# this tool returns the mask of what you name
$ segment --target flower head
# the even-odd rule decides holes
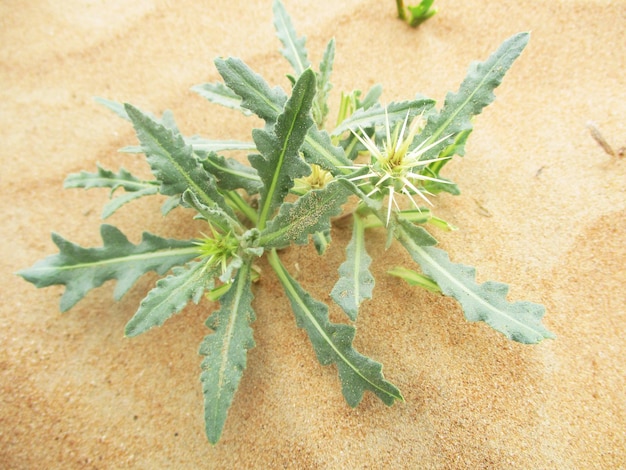
[[[303,194],[312,190],[324,188],[327,184],[331,182],[333,178],[330,172],[315,164],[311,164],[311,173],[307,176],[295,179],[295,183],[293,189],[294,192],[298,194]]]
[[[423,120],[421,116],[414,118],[409,126],[409,112],[400,127],[399,123],[391,132],[388,115],[386,111],[386,138],[381,147],[377,146],[373,138],[369,136],[360,127],[358,132],[353,131],[354,134],[370,153],[371,157],[370,164],[358,165],[348,167],[357,170],[367,167],[369,171],[349,179],[353,181],[360,181],[359,186],[368,185],[372,188],[367,196],[378,194],[382,197],[388,196],[386,225],[388,225],[393,207],[400,211],[396,198],[398,194],[408,197],[416,208],[420,209],[413,196],[417,196],[430,205],[432,204],[425,194],[433,195],[422,186],[422,181],[430,181],[442,183],[450,183],[444,180],[428,176],[421,173],[422,169],[433,162],[444,160],[450,157],[421,160],[423,154],[450,136],[448,135],[426,146],[426,140],[413,149],[409,150],[416,135],[421,131]]]

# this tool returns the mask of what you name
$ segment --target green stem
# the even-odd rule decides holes
[[[396,0],[397,9],[398,13],[398,17],[402,20],[406,21],[406,16],[404,7],[403,0]]]
[[[238,210],[255,225],[257,224],[258,217],[256,212],[245,200],[237,191],[229,191],[226,196],[233,206]]]

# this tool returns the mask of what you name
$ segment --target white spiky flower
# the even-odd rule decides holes
[[[368,197],[378,193],[383,197],[388,195],[386,224],[388,225],[393,208],[400,209],[396,199],[396,195],[405,195],[419,211],[420,209],[414,197],[415,195],[430,205],[432,204],[426,195],[433,195],[422,186],[421,181],[430,181],[449,184],[450,182],[422,174],[420,170],[431,163],[451,158],[447,157],[421,160],[423,154],[450,136],[448,135],[428,145],[425,141],[410,151],[408,151],[416,135],[420,132],[423,121],[421,116],[415,117],[406,131],[409,120],[408,111],[401,128],[397,124],[392,134],[386,109],[386,139],[380,149],[374,140],[359,127],[359,132],[352,131],[369,152],[371,156],[370,164],[356,164],[347,168],[355,170],[361,170],[367,166],[368,172],[349,179],[354,182],[359,181],[358,186],[367,185],[374,186],[367,195]]]

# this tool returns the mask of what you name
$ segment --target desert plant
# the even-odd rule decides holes
[[[405,6],[403,0],[396,0],[397,12],[400,19],[407,22],[411,27],[416,27],[436,14],[438,10],[432,7],[434,0],[421,0],[419,4],[413,6],[409,5]]]
[[[202,389],[204,394],[206,433],[211,444],[219,441],[230,406],[246,365],[247,351],[253,347],[253,280],[260,275],[256,267],[259,257],[266,256],[293,309],[297,325],[306,330],[321,365],[336,364],[345,400],[354,408],[368,390],[388,405],[403,398],[398,388],[384,378],[381,364],[357,352],[352,345],[356,327],[329,321],[328,306],[312,297],[289,272],[278,255],[286,247],[313,242],[321,256],[330,242],[332,219],[339,216],[352,221],[352,235],[331,296],[354,323],[363,300],[372,298],[374,283],[365,241],[372,229],[386,230],[388,245],[397,240],[420,267],[421,272],[399,267],[390,272],[410,282],[458,299],[469,321],[484,321],[507,337],[521,343],[536,343],[553,335],[540,323],[545,309],[536,303],[506,301],[508,286],[497,282],[476,283],[474,268],[452,263],[425,227],[453,228],[431,212],[432,196],[441,192],[459,194],[458,187],[439,173],[452,156],[463,154],[474,116],[495,99],[492,92],[529,40],[526,32],[507,39],[485,62],[472,64],[457,93],[448,94],[440,111],[433,100],[419,95],[411,100],[380,105],[380,85],[363,95],[358,91],[342,94],[337,125],[328,132],[324,128],[329,113],[327,104],[335,50],[335,40],[329,41],[317,72],[310,65],[304,39],[298,37],[281,2],[274,3],[275,24],[285,57],[293,67],[291,92],[270,85],[239,58],[219,58],[214,61],[223,82],[201,84],[192,89],[212,102],[260,117],[266,126],[252,130],[250,142],[182,136],[169,112],[157,119],[131,105],[99,100],[134,126],[140,145],[125,147],[124,152],[144,153],[155,179],[141,180],[122,168],[117,173],[103,168],[67,176],[65,187],[125,189],[104,207],[105,218],[133,199],[156,194],[166,196],[163,215],[180,206],[192,209],[207,227],[196,239],[176,240],[145,233],[136,246],[115,226],[101,225],[102,247],[84,248],[53,233],[52,239],[60,251],[17,273],[37,287],[65,285],[60,304],[61,312],[72,308],[87,292],[111,279],[117,280],[114,296],[118,301],[142,274],[152,271],[164,276],[146,296],[124,330],[127,337],[137,335],[162,324],[192,301],[197,304],[206,294],[221,305],[205,322],[212,331],[200,344]],[[222,154],[232,150],[249,150],[249,166]]]

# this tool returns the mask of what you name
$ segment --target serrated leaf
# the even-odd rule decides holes
[[[317,91],[313,105],[313,117],[318,129],[322,129],[329,111],[328,102],[329,93],[332,88],[330,77],[332,72],[335,54],[335,40],[331,39],[327,45],[317,75]]]
[[[108,280],[117,279],[114,296],[117,301],[128,291],[140,276],[150,271],[155,271],[159,274],[163,274],[173,267],[187,262],[199,255],[197,246],[191,241],[166,239],[144,232],[141,241],[138,245],[132,244],[122,232],[110,225],[101,225],[101,232],[103,246],[98,248],[84,248],[68,241],[57,234],[52,233],[52,239],[59,249],[59,254],[48,256],[31,267],[16,273],[39,288],[54,285],[65,285],[66,289],[61,299],[60,308],[63,312],[71,308],[92,289],[98,287]]]
[[[296,318],[297,325],[307,332],[319,361],[323,365],[336,364],[341,382],[343,395],[349,405],[353,407],[358,405],[365,391],[369,390],[379,397],[385,404],[392,405],[395,400],[404,400],[399,390],[391,383],[385,380],[382,371],[382,365],[356,351],[352,345],[356,329],[350,325],[330,323],[328,315],[328,307],[310,296],[288,273],[273,250],[269,258],[271,264],[277,274],[290,302]]]
[[[284,104],[288,100],[285,92],[279,87],[271,89],[262,77],[247,66],[242,60],[235,58],[222,59],[218,57],[215,61],[216,67],[226,84],[235,94],[241,98],[241,107],[248,109],[269,123],[275,122],[282,109]]]
[[[225,82],[236,94],[242,98],[242,106],[253,111],[260,117],[270,124],[275,122],[282,110],[287,97],[279,87],[271,89],[261,76],[252,71],[241,59],[216,59],[216,65]],[[312,125],[306,135],[302,150],[308,162],[317,164],[323,168],[330,171],[335,175],[339,173],[338,166],[351,165],[351,161],[346,158],[342,148],[333,146],[328,135],[325,131],[320,131]]]
[[[350,191],[338,182],[331,182],[324,188],[317,190],[311,190],[301,197],[294,203],[284,203],[275,218],[268,224],[266,229],[261,234],[260,245],[269,248],[283,248],[292,243],[304,245],[308,243],[308,236],[318,232],[329,230],[331,225],[330,218],[341,213],[341,207],[347,200]]]
[[[193,151],[199,153],[214,152],[250,150],[256,150],[254,143],[232,140],[212,140],[196,136],[184,137],[184,141],[193,148]],[[143,150],[141,146],[125,146],[118,151],[122,153],[143,153]]]
[[[208,439],[212,444],[216,444],[222,433],[227,414],[247,363],[247,350],[254,347],[253,331],[249,325],[256,319],[251,304],[253,297],[250,287],[250,266],[245,264],[239,270],[230,288],[220,299],[221,308],[208,317],[207,324],[214,332],[203,339],[199,353],[205,357],[201,363],[202,372],[200,377],[202,384],[205,407],[205,428]]]
[[[189,263],[186,267],[174,267],[171,275],[158,281],[155,286],[142,301],[138,310],[133,317],[127,324],[125,330],[125,335],[129,337],[137,336],[153,327],[161,325],[174,314],[178,313],[192,300],[196,305],[200,300],[205,289],[213,289],[213,279],[219,272],[219,267],[211,269],[207,264],[206,260]]]
[[[245,165],[232,158],[227,159],[214,153],[209,153],[206,157],[201,159],[201,163],[207,171],[215,177],[219,188],[226,191],[242,188],[250,195],[258,193],[262,186],[261,180],[256,170],[248,165]]]
[[[323,130],[319,130],[313,125],[309,130],[305,138],[301,149],[304,155],[306,161],[310,164],[316,164],[328,171],[335,176],[342,174],[341,167],[352,165],[352,161],[346,157],[343,149],[332,144],[331,140],[327,132]]]
[[[340,306],[352,321],[356,320],[360,304],[366,299],[371,299],[374,286],[375,280],[369,269],[372,259],[367,253],[365,248],[364,225],[363,219],[359,215],[355,214],[353,218],[353,228],[352,237],[346,249],[346,260],[339,266],[339,279],[330,293],[335,303]]]
[[[181,198],[182,202],[188,207],[195,209],[199,213],[198,217],[207,221],[215,227],[217,227],[224,233],[232,232],[235,233],[243,233],[244,229],[236,218],[231,217],[217,206],[210,207],[203,204],[198,199],[192,191],[186,191]]]
[[[277,35],[284,47],[280,53],[287,59],[294,69],[296,80],[305,70],[310,67],[310,63],[308,59],[308,54],[305,45],[306,41],[306,37],[298,38],[290,17],[280,0],[276,0],[273,5],[274,23]]]
[[[64,182],[64,188],[82,188],[86,189],[97,188],[110,188],[112,192],[116,189],[121,187],[127,191],[139,191],[155,185],[156,181],[147,181],[138,179],[122,167],[117,174],[112,171],[103,168],[97,163],[97,172],[91,173],[84,171],[68,175]]]
[[[252,112],[242,106],[242,98],[232,90],[222,83],[218,82],[216,83],[206,83],[193,86],[191,90],[197,93],[209,101],[223,106],[232,109],[242,112],[244,115],[248,116],[252,114]]]
[[[310,167],[300,158],[299,151],[308,130],[313,124],[310,112],[312,101],[315,94],[315,73],[308,68],[299,78],[293,89],[292,95],[285,105],[284,111],[278,117],[275,125],[271,132],[259,129],[254,129],[252,135],[260,155],[251,155],[249,159],[252,165],[257,171],[263,183],[263,187],[260,192],[261,197],[259,211],[259,229],[263,230],[267,222],[293,185],[294,179],[305,176],[311,172]]]
[[[459,301],[466,317],[469,322],[483,321],[510,339],[522,343],[530,344],[537,343],[546,338],[554,338],[554,335],[541,324],[541,319],[544,315],[545,309],[542,305],[526,301],[520,301],[511,303],[506,300],[508,286],[502,283],[489,281],[479,285],[475,280],[475,268],[463,265],[452,263],[445,251],[432,247],[414,246],[408,250],[412,257],[420,266],[423,272],[434,280],[444,294],[452,297]]]
[[[420,246],[432,246],[437,244],[437,240],[421,226],[415,225],[409,220],[401,217],[397,219],[397,223],[395,226],[395,236],[410,253]]]
[[[114,213],[121,207],[126,204],[132,201],[148,195],[153,195],[158,193],[158,187],[153,186],[151,187],[147,187],[140,191],[128,192],[114,198],[104,205],[101,217],[103,219],[110,217]]]
[[[243,150],[250,151],[254,151],[256,148],[253,143],[234,140],[218,140],[208,139],[197,136],[194,136],[184,139],[196,152],[214,152],[216,153],[226,151],[239,151]]]
[[[435,158],[447,147],[454,144],[456,153],[463,151],[464,140],[456,143],[457,134],[473,129],[471,118],[479,113],[496,98],[493,91],[502,81],[505,74],[527,44],[529,39],[529,33],[519,33],[506,40],[485,62],[473,62],[470,66],[468,72],[457,93],[448,93],[441,111],[430,115],[424,129],[414,142],[414,147],[423,143],[425,147],[448,135],[448,137],[423,154],[423,159]],[[442,166],[439,162],[438,167]]]
[[[110,110],[120,117],[125,120],[130,121],[130,119],[127,114],[123,104],[118,102],[113,101],[105,98],[99,97],[95,97],[94,100],[98,103],[102,105]]]
[[[379,98],[382,94],[383,90],[382,86],[380,84],[376,84],[370,89],[362,101],[357,98],[357,105],[356,109],[362,108],[366,110],[378,103]]]
[[[379,105],[375,105],[366,109],[362,108],[358,109],[349,117],[342,122],[332,131],[331,135],[336,136],[340,135],[346,131],[351,130],[355,131],[361,128],[363,129],[377,125],[386,124],[392,125],[396,122],[405,119],[408,115],[412,118],[420,114],[428,112],[435,104],[434,100],[418,96],[415,100],[390,103],[386,108]]]
[[[379,210],[382,206],[382,199],[373,199],[363,192],[362,189],[349,179],[355,177],[359,176],[368,172],[369,170],[366,166],[364,168],[356,171],[344,178],[339,178],[338,181],[351,191],[354,194],[370,209],[375,212]]]
[[[116,174],[97,165],[97,173],[91,173],[84,171],[74,174],[69,174],[64,183],[64,188],[82,188],[86,189],[97,188],[111,188],[111,197],[115,190],[121,187],[128,193],[115,198],[105,205],[102,215],[103,219],[107,218],[123,205],[131,201],[147,195],[153,195],[158,193],[158,183],[155,181],[149,181],[141,180],[135,177],[122,167],[117,175]]]
[[[131,105],[126,104],[126,110],[133,123],[144,152],[154,174],[161,183],[160,192],[166,196],[181,195],[187,190],[191,190],[201,202],[209,207],[217,205],[226,212],[232,214],[232,212],[215,186],[215,182],[211,176],[203,167],[190,146],[185,143],[182,136],[154,120]]]

